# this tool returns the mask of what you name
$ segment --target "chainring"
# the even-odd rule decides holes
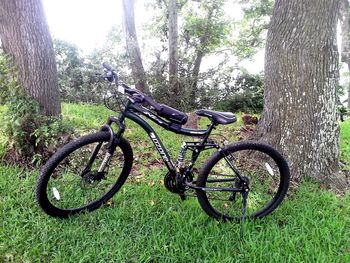
[[[165,175],[164,180],[164,184],[167,189],[171,192],[175,193],[179,193],[179,188],[178,190],[176,179],[176,175],[170,172],[169,172]]]
[[[179,194],[183,194],[185,192],[186,188],[185,186],[186,186],[185,182],[192,182],[193,180],[193,176],[191,172],[187,173],[184,178],[181,178],[181,182],[177,181],[177,175],[170,172],[169,172],[165,175],[164,180],[164,184],[167,189],[171,192]],[[184,172],[184,170],[180,170],[181,174],[185,173]]]

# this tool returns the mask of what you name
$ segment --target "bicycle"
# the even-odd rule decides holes
[[[254,141],[243,141],[232,144],[221,145],[209,137],[217,125],[226,125],[236,122],[236,115],[232,113],[215,111],[203,109],[195,111],[197,115],[209,118],[210,122],[206,129],[192,129],[181,127],[186,123],[188,118],[186,114],[166,105],[156,103],[152,98],[133,88],[119,81],[117,72],[108,64],[102,63],[106,73],[105,78],[117,87],[119,93],[123,94],[127,99],[118,117],[111,116],[99,132],[83,136],[65,145],[52,156],[43,167],[37,184],[36,195],[37,202],[44,212],[51,216],[64,218],[85,211],[93,211],[109,200],[123,185],[131,171],[133,160],[133,151],[129,143],[123,136],[125,129],[125,119],[131,120],[145,130],[161,157],[168,171],[164,178],[165,187],[171,192],[177,194],[184,200],[189,189],[195,192],[201,207],[210,216],[218,220],[243,220],[247,218],[260,218],[269,214],[281,203],[287,192],[289,183],[290,175],[288,164],[281,154],[270,146]],[[189,141],[182,144],[177,160],[173,162],[167,150],[147,119],[167,130],[175,133],[200,138],[196,141]],[[196,176],[193,168],[200,154],[209,149],[216,151],[208,158]],[[185,156],[188,151],[192,152],[191,160],[186,164]],[[118,129],[114,131],[112,127],[115,123]]]

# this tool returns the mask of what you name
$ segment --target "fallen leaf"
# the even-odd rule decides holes
[[[4,257],[5,259],[5,261],[9,262],[13,262],[14,260],[14,255],[10,253],[5,253]]]
[[[112,199],[111,199],[107,201],[106,204],[106,205],[110,206],[114,204],[112,203],[114,203]]]
[[[327,186],[324,184],[320,184],[320,189],[327,189]]]

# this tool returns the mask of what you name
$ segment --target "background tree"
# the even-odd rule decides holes
[[[60,112],[59,90],[58,85],[57,72],[52,42],[46,21],[41,1],[35,0],[3,0],[0,4],[0,37],[4,52],[9,55],[19,74],[17,76],[20,84],[24,89],[28,96],[32,97],[38,101],[41,107],[42,115],[59,116]]]
[[[83,73],[84,61],[82,57],[80,56],[78,47],[72,44],[62,40],[55,39],[53,42],[54,44],[54,48],[57,65],[59,85],[61,98],[64,101],[78,101],[82,98],[82,94],[78,94],[78,91],[81,90],[84,83]]]
[[[200,70],[204,57],[218,50],[218,48],[225,46],[229,31],[230,31],[230,24],[224,14],[224,5],[226,1],[222,0],[208,1],[204,0],[194,4],[200,5],[198,6],[186,7],[187,12],[181,40],[183,40],[181,54],[181,62],[183,70],[181,76],[186,80],[185,84],[187,93],[185,97],[189,100],[185,103],[191,108],[197,108],[200,104],[198,89],[198,83],[200,76]]]
[[[340,188],[345,187],[342,177],[338,174],[339,164],[339,127],[336,106],[339,73],[338,66],[338,55],[336,41],[336,31],[339,6],[339,0],[312,0],[308,1],[288,0],[276,0],[267,37],[265,64],[265,101],[262,121],[259,125],[259,132],[262,140],[276,147],[288,158],[293,178],[297,181],[306,175]]]
[[[177,11],[178,7],[178,0],[169,0],[168,24],[169,32],[169,38],[168,42],[169,48],[169,86],[170,96],[173,97],[171,105],[176,108],[180,106],[180,101],[179,103],[180,95],[180,87],[178,77],[178,21],[177,23],[178,13]]]
[[[134,0],[123,0],[123,23],[125,32],[126,40],[126,46],[132,70],[132,73],[135,85],[136,88],[144,92],[149,92],[146,82],[146,76],[144,68],[142,62],[141,54],[137,38],[136,30],[135,26],[134,5]]]
[[[153,16],[151,22],[145,27],[147,38],[158,43],[147,50],[152,50],[150,56],[154,58],[148,71],[148,80],[154,96],[157,100],[168,103],[173,103],[172,105],[183,110],[189,111],[203,104],[200,95],[205,92],[199,89],[203,83],[201,76],[205,77],[211,74],[205,74],[209,69],[208,63],[205,69],[201,68],[203,60],[211,55],[215,57],[217,61],[225,60],[224,52],[219,51],[224,48],[229,54],[231,48],[227,47],[230,31],[231,22],[224,13],[224,9],[226,1],[222,0],[216,0],[214,1],[178,1],[176,7],[177,14],[178,32],[177,46],[178,54],[178,78],[179,86],[178,91],[179,95],[175,98],[169,90],[170,85],[168,80],[169,72],[169,56],[170,52],[169,48],[173,48],[173,39],[175,30],[172,29],[172,20],[173,15],[170,9],[169,1],[153,1],[148,3],[146,7],[153,12]],[[215,53],[221,53],[222,57]]]

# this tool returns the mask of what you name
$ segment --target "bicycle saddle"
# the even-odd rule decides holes
[[[201,110],[196,110],[195,113],[199,116],[205,116],[212,119],[213,120],[219,124],[224,124],[224,125],[232,123],[236,121],[236,115],[230,112],[221,112],[204,109],[199,109]]]

